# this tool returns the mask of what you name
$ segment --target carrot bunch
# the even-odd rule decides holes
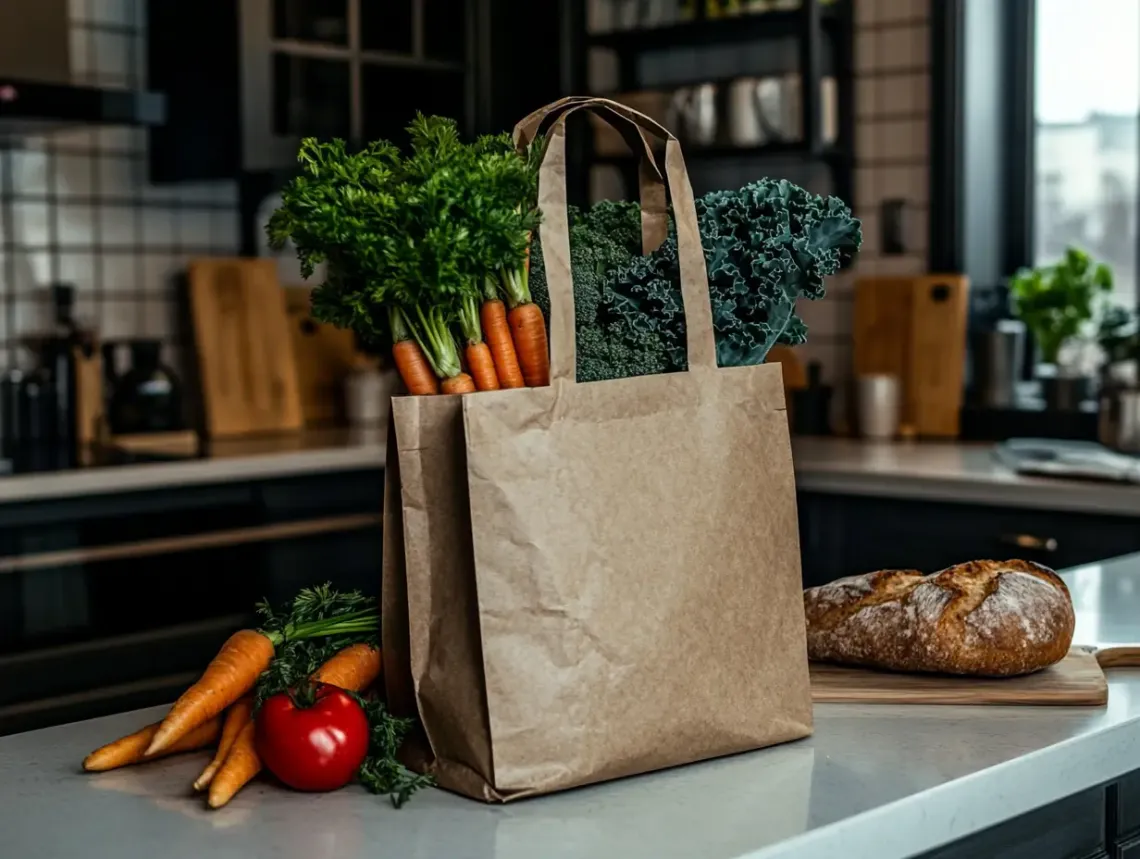
[[[375,143],[359,153],[349,153],[342,142],[303,141],[300,157],[303,172],[282,191],[282,204],[267,226],[272,245],[294,244],[307,277],[320,262],[327,262],[327,280],[312,293],[314,318],[356,330],[367,338],[386,337],[392,344],[393,361],[410,395],[452,394],[550,384],[545,321],[526,288],[530,237],[537,226],[537,158],[518,155],[507,135],[483,137],[471,143],[461,140],[454,120],[419,115],[408,128],[410,147],[405,155],[389,143]]]
[[[258,608],[264,622],[264,628],[239,630],[226,641],[201,676],[173,705],[165,718],[94,751],[83,761],[84,770],[98,772],[216,746],[216,753],[193,785],[198,790],[209,788],[209,805],[216,808],[224,804],[261,769],[253,745],[252,728],[257,697],[286,688],[298,679],[312,673],[310,663],[319,657],[323,663],[314,675],[317,680],[361,692],[380,674],[380,654],[374,644],[379,624],[378,611],[360,593],[339,593],[326,586],[302,590],[285,612],[275,612],[264,602]],[[316,641],[324,645],[301,650]],[[309,662],[297,659],[302,651]]]

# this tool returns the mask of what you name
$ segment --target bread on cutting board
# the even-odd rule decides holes
[[[809,659],[819,661],[900,671],[997,677],[1023,675],[1045,668],[1063,659],[1071,647],[1075,618],[1068,588],[1052,569],[1024,560],[996,561],[982,560],[960,564],[930,575],[911,570],[886,570],[842,579],[804,591]]]

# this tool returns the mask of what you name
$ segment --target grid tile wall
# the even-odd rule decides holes
[[[147,133],[139,129],[113,127],[94,129],[79,128],[15,140],[0,140],[0,369],[29,363],[34,357],[20,344],[51,327],[50,283],[72,283],[76,288],[76,316],[82,324],[94,326],[103,339],[150,337],[164,340],[166,359],[177,366],[180,362],[173,277],[195,256],[236,254],[240,240],[237,187],[234,182],[155,186],[147,182]],[[127,89],[146,88],[144,0],[71,0],[70,44],[73,81],[77,83]]]
[[[803,361],[820,361],[825,380],[837,386],[837,411],[844,411],[843,383],[850,378],[853,283],[859,276],[920,274],[928,269],[930,61],[929,40],[930,0],[854,0],[856,21],[855,52],[856,80],[856,166],[854,211],[863,223],[864,241],[860,256],[851,270],[830,280],[827,299],[801,303],[800,311],[810,330],[808,343],[798,350]],[[887,199],[904,201],[905,254],[883,255],[880,240],[880,208]]]

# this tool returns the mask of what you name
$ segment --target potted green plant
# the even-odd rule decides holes
[[[1047,408],[1075,410],[1088,393],[1089,379],[1059,366],[1061,351],[1066,344],[1083,334],[1093,318],[1099,300],[1113,289],[1112,268],[1092,259],[1090,255],[1076,247],[1069,247],[1059,262],[1053,265],[1020,270],[1009,281],[1012,311],[1026,326],[1036,342],[1040,360],[1036,374],[1042,382]]]

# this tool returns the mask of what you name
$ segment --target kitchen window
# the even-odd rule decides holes
[[[1058,259],[1066,247],[1075,243],[1114,267],[1117,300],[1128,305],[1140,304],[1140,232],[1140,2],[1129,0],[932,0],[932,165],[931,266],[937,269],[967,272],[977,287],[997,286],[1020,267],[1048,264]]]
[[[1035,192],[1032,203],[1033,223],[1032,265],[1047,264],[1057,260],[1068,245],[1079,245],[1114,268],[1117,298],[1132,305],[1137,299],[1137,211],[1140,206],[1140,134],[1140,3],[1134,0],[1037,0],[1033,22],[1034,60],[1033,132]],[[1060,176],[1060,187],[1050,184]]]

